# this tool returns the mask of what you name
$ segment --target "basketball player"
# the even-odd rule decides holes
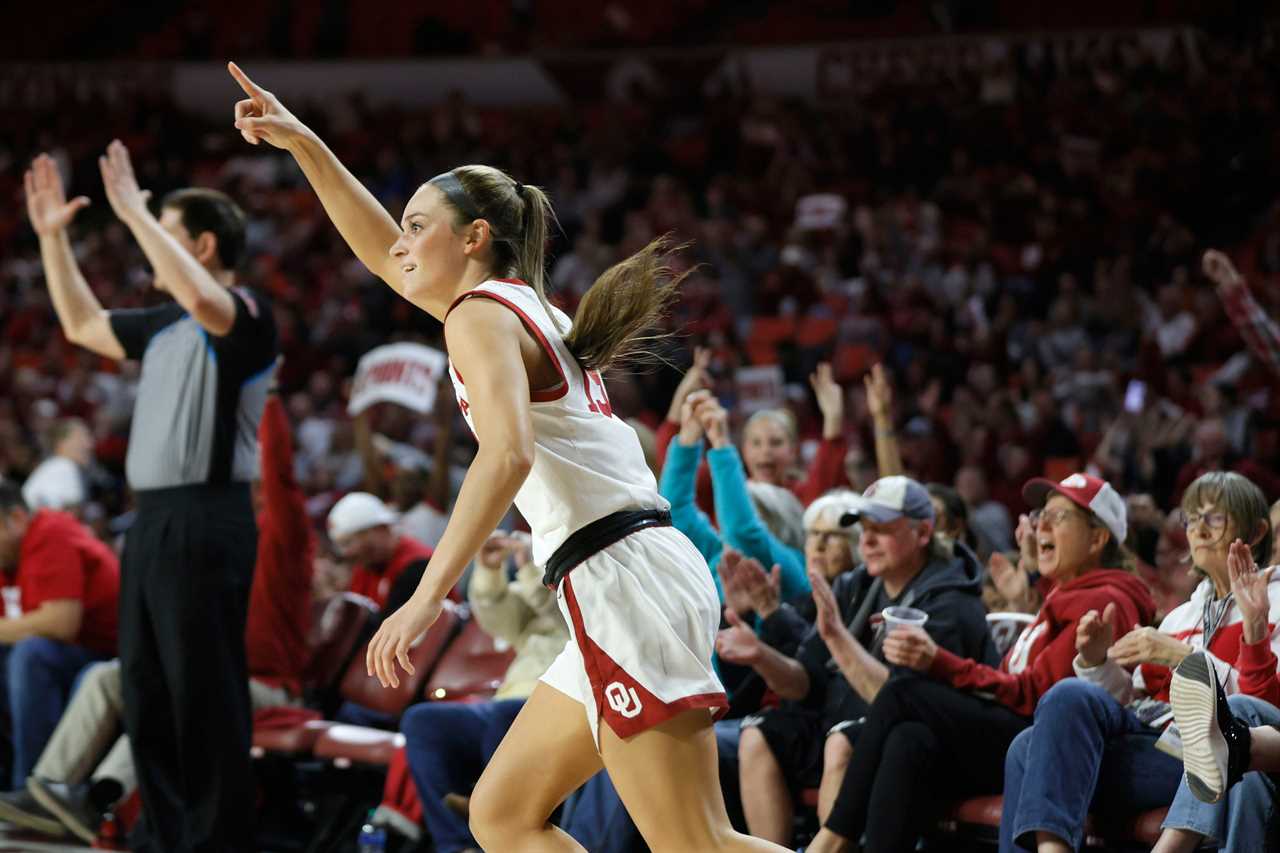
[[[410,602],[386,620],[369,645],[367,665],[384,685],[398,685],[397,664],[409,673],[408,646],[435,621],[450,588],[514,501],[532,527],[534,557],[555,589],[573,637],[539,683],[480,779],[471,800],[471,826],[476,839],[487,850],[554,851],[583,849],[548,821],[559,802],[604,766],[646,841],[655,851],[782,850],[731,830],[720,790],[711,712],[726,705],[724,690],[710,666],[720,607],[709,570],[692,544],[674,529],[633,430],[612,414],[600,370],[637,347],[639,334],[654,322],[679,284],[664,265],[665,244],[659,240],[607,271],[585,295],[574,321],[547,303],[543,288],[543,250],[552,213],[544,193],[488,166],[461,166],[427,181],[410,199],[399,226],[309,129],[233,64],[228,67],[248,97],[235,105],[236,126],[249,143],[267,142],[293,154],[335,225],[361,261],[402,296],[443,322],[457,399],[480,445],[431,564]]]

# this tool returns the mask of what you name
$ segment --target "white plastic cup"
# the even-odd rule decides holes
[[[881,614],[887,631],[892,631],[896,625],[923,627],[928,620],[928,614],[921,610],[909,607],[892,606],[884,609]]]

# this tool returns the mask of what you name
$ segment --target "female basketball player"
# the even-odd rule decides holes
[[[720,609],[710,574],[698,551],[674,529],[633,430],[612,414],[599,371],[636,347],[639,334],[654,322],[678,284],[664,265],[665,244],[659,240],[606,272],[584,297],[574,321],[548,304],[543,289],[543,252],[551,210],[543,193],[487,166],[460,166],[425,183],[408,202],[399,226],[310,130],[232,63],[228,69],[249,96],[235,105],[236,125],[248,142],[266,141],[293,154],[335,225],[360,260],[402,296],[443,322],[458,402],[480,445],[431,566],[411,600],[385,622],[368,646],[367,665],[383,684],[398,685],[397,665],[411,673],[407,648],[439,616],[442,600],[514,501],[533,529],[535,558],[555,587],[573,637],[534,691],[477,784],[471,802],[472,831],[485,850],[554,851],[582,849],[548,820],[564,797],[604,766],[649,846],[658,851],[781,850],[731,830],[720,792],[711,711],[727,702],[710,662]]]

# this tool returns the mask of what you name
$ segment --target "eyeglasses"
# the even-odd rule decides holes
[[[849,535],[844,531],[833,531],[829,530],[807,529],[805,533],[806,542],[817,544],[825,546],[828,541],[845,539]]]
[[[1046,521],[1051,527],[1056,527],[1062,524],[1065,519],[1072,515],[1083,515],[1079,510],[1068,508],[1061,508],[1052,510],[1035,510],[1029,515],[1033,526],[1038,526],[1041,520]]]
[[[1185,528],[1190,529],[1205,524],[1211,531],[1218,532],[1226,528],[1228,517],[1226,513],[1219,511],[1207,513],[1192,512],[1188,513],[1182,513],[1182,521]]]

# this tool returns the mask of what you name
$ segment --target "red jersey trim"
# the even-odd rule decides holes
[[[505,306],[517,314],[525,326],[535,338],[553,363],[560,378],[560,383],[548,389],[531,390],[531,402],[550,402],[563,398],[569,392],[569,383],[560,359],[542,331],[526,312],[508,299],[488,291],[480,290],[473,290],[459,296],[446,312],[445,321],[453,309],[464,300],[474,297],[488,298]],[[461,384],[466,384],[455,366],[454,372]],[[507,282],[521,284],[524,282]]]

